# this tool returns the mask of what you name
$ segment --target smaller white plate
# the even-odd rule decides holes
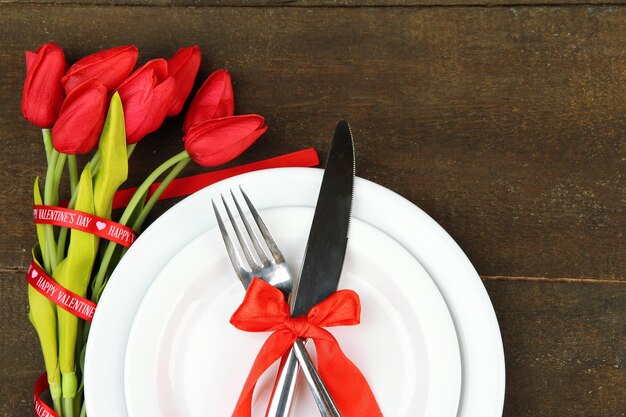
[[[236,278],[217,228],[212,228],[183,248],[159,274],[142,301],[132,326],[126,351],[124,384],[128,414],[132,417],[222,416],[231,414],[252,363],[267,335],[239,331],[229,324],[229,318],[242,301],[244,289]],[[428,274],[411,254],[387,235],[363,222],[353,219],[340,287],[354,289],[360,296],[362,305],[361,324],[355,327],[329,328],[347,355],[360,369],[368,380],[384,414],[396,417],[456,417],[461,381],[460,351],[452,319],[442,297]],[[313,213],[311,208],[286,207],[260,211],[262,216],[279,244],[294,273],[298,273]],[[257,386],[252,416],[263,416],[275,374],[274,367],[266,373]],[[293,414],[301,417],[312,417],[320,415],[305,384],[301,384]]]

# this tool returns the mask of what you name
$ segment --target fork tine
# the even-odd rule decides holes
[[[258,265],[253,256],[249,248],[248,244],[242,234],[240,230],[223,195],[221,197],[230,221],[239,242],[240,246],[249,265],[253,269],[260,269],[262,265]]]
[[[243,212],[237,199],[232,189],[230,191],[231,195],[241,219],[252,243],[262,264],[265,265],[269,263],[269,260],[266,255],[264,250],[261,245],[258,239],[256,234],[251,227],[246,217]]]
[[[229,258],[240,280],[246,289],[250,283],[250,278],[246,271],[245,266],[242,260],[234,246],[229,234],[224,224],[221,216],[213,200],[211,200],[213,208],[221,234],[225,244]]]
[[[249,209],[272,255],[277,263],[285,262],[283,255],[271,234],[260,216],[258,212],[244,191],[241,186],[239,188]]]

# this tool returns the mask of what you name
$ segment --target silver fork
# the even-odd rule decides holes
[[[288,298],[293,287],[293,278],[290,273],[286,262],[281,252],[255,207],[241,187],[239,188],[246,204],[271,255],[267,255],[260,242],[258,236],[249,223],[234,193],[230,190],[231,195],[250,242],[258,259],[256,260],[248,243],[236,221],[225,198],[221,195],[222,202],[246,262],[244,263],[241,255],[233,242],[214,201],[212,200],[213,209],[231,262],[238,277],[246,290],[254,277],[262,279],[280,290]],[[338,415],[337,409],[317,371],[303,343],[298,339],[294,345],[297,357],[321,415],[325,417],[330,417]]]

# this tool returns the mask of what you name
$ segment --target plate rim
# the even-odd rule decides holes
[[[353,215],[388,234],[412,254],[430,274],[445,300],[454,322],[461,350],[462,382],[458,417],[497,417],[502,415],[504,402],[505,380],[504,351],[496,315],[483,283],[467,257],[449,234],[434,220],[418,207],[400,195],[382,186],[357,176],[355,180],[355,200]],[[125,283],[121,271],[127,267],[129,256],[125,256],[112,275],[101,299],[92,324],[92,330],[87,345],[85,364],[85,402],[92,417],[125,416],[123,385],[123,361],[125,346],[134,315],[142,296],[150,283],[150,277]],[[256,171],[229,178],[209,186],[186,198],[168,210],[143,232],[129,251],[138,251],[149,241],[156,230],[181,213],[206,199],[209,194],[224,191],[236,185],[238,181],[250,181],[256,184],[262,184],[277,174],[308,183],[318,191],[323,170],[318,168],[274,168]],[[416,225],[424,227],[445,247],[450,258],[445,263],[454,262],[464,278],[453,285],[446,283],[447,278],[439,276],[431,271],[436,260],[423,259],[407,235],[409,227],[397,228],[389,218],[394,216],[381,217],[371,212],[367,214],[367,204],[378,205],[377,201],[394,206],[394,210],[407,214],[414,229]],[[181,238],[187,242],[199,235],[194,229],[205,230],[211,223],[207,217],[199,224],[194,224],[190,232],[181,229],[172,230],[171,243]],[[97,366],[101,355],[117,355],[121,358],[119,366]],[[311,207],[315,205],[315,199],[296,189],[290,199],[301,199],[303,205]],[[477,304],[469,315],[480,316],[471,320],[468,315],[458,311],[460,305],[465,305],[470,295]],[[117,388],[117,397],[109,392],[105,399],[98,400],[96,393],[103,388],[113,390]],[[463,287],[463,294],[459,295],[458,283]],[[131,316],[131,320],[124,316],[124,309]],[[277,204],[267,204],[267,208],[281,206]],[[113,323],[113,329],[106,329],[107,324]],[[157,273],[167,261],[159,265]],[[473,328],[468,337],[468,326]],[[120,328],[120,321],[126,328]]]
[[[461,384],[460,349],[453,320],[443,297],[434,283],[432,278],[414,256],[391,237],[379,229],[358,219],[353,219],[350,228],[349,250],[361,251],[371,245],[369,241],[375,241],[377,248],[382,243],[387,253],[402,250],[403,265],[420,276],[414,281],[398,271],[398,267],[391,264],[390,268],[395,269],[397,273],[390,273],[404,283],[405,290],[417,290],[417,295],[426,294],[433,299],[427,302],[436,309],[438,330],[433,330],[431,314],[420,315],[419,320],[432,323],[424,329],[434,338],[424,340],[424,347],[430,355],[428,370],[432,366],[446,371],[436,373],[428,372],[427,376],[429,383],[425,399],[424,416],[457,416]],[[197,252],[199,243],[207,240],[209,234],[213,235],[217,234],[217,225],[205,231],[182,247],[161,270],[144,296],[136,312],[129,334],[124,361],[124,389],[128,415],[144,415],[147,411],[146,402],[151,400],[135,396],[146,391],[145,384],[137,382],[137,371],[150,373],[144,376],[150,381],[152,377],[152,363],[160,356],[157,349],[146,351],[144,340],[151,340],[150,345],[161,342],[155,340],[154,336],[162,331],[163,326],[144,328],[141,321],[156,315],[157,319],[169,317],[179,301],[175,299],[162,310],[155,308],[172,291],[182,285],[190,285],[197,281],[197,277],[190,277],[182,283],[174,281],[172,270],[184,260],[189,258],[189,251]],[[300,217],[312,217],[314,208],[283,206],[272,208],[260,209],[261,215],[269,218],[269,224],[277,214],[270,214],[276,210],[283,210],[284,215]],[[407,300],[407,305],[412,306],[418,303]],[[226,252],[217,256],[226,258]],[[431,383],[437,387],[431,391]],[[157,406],[149,412],[157,412]],[[274,236],[281,236],[273,230]],[[129,380],[133,385],[129,389]],[[423,295],[420,300],[424,301]]]

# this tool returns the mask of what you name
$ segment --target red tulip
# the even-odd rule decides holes
[[[172,105],[168,111],[167,116],[169,117],[178,115],[181,111],[186,100],[192,88],[200,65],[201,59],[200,49],[196,46],[179,49],[168,61],[168,75],[176,79],[177,85],[176,97]]]
[[[51,128],[58,117],[65,96],[61,82],[67,66],[62,49],[53,43],[48,43],[38,48],[36,52],[26,51],[26,78],[24,84],[22,100],[22,113],[31,123],[40,128]]]
[[[68,93],[82,83],[93,78],[99,78],[103,83],[109,92],[114,90],[128,77],[135,65],[138,57],[138,50],[134,45],[116,47],[95,53],[81,59],[71,66],[62,81],[66,92]]]
[[[156,59],[148,62],[131,74],[129,78],[120,85],[118,89],[124,110],[127,140],[128,144],[136,143],[146,135],[158,129],[163,122],[176,95],[176,79],[167,77],[167,62],[163,59]]]
[[[101,80],[94,78],[79,85],[70,92],[63,103],[59,117],[52,130],[52,140],[54,148],[60,152],[68,154],[84,154],[92,150],[98,142],[104,122],[109,101],[106,88]]]
[[[231,116],[234,114],[234,97],[230,75],[226,69],[222,69],[212,73],[197,92],[187,112],[183,126],[183,131],[187,133],[191,127],[204,121]]]
[[[256,141],[267,129],[262,116],[251,114],[252,115],[233,116],[206,121],[191,127],[183,139],[186,150],[194,161],[203,167],[215,167],[231,161],[238,156]]]

